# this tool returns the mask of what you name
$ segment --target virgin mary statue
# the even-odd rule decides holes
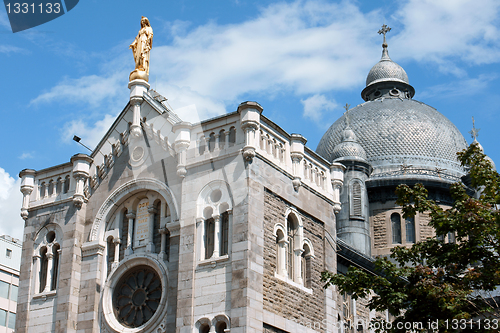
[[[130,46],[133,52],[135,63],[135,69],[130,75],[130,80],[137,79],[143,79],[148,81],[149,71],[149,65],[150,51],[152,47],[153,31],[147,18],[143,16],[141,19],[141,28],[139,31],[137,36],[134,41]]]

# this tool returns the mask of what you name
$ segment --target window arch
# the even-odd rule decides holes
[[[292,281],[302,285],[305,281],[304,277],[307,277],[307,262],[313,258],[312,243],[303,237],[303,224],[300,214],[293,208],[288,208],[285,214],[285,218],[284,223],[277,223],[274,227],[274,235],[276,236],[277,250],[277,254],[276,275],[289,281]]]
[[[405,219],[406,243],[415,243],[416,240],[415,235],[415,219],[414,217],[410,217]]]
[[[35,241],[34,247],[33,270],[33,274],[35,293],[49,293],[57,290],[60,267],[61,247],[62,241],[61,237],[62,233],[59,226],[53,224],[49,224],[41,229],[38,234]]]
[[[200,260],[204,260],[228,255],[230,251],[230,228],[232,216],[232,198],[227,184],[223,181],[213,181],[205,186],[200,192],[197,202],[197,235],[199,247],[198,256]]]
[[[392,213],[390,219],[391,219],[392,233],[392,243],[395,244],[401,244],[402,242],[401,229],[401,218],[399,213]]]
[[[350,194],[349,192],[350,200],[350,218],[364,218],[363,210],[363,184],[359,179],[355,179],[351,181],[349,188]]]
[[[212,321],[212,325],[215,329],[215,332],[218,333],[223,333],[230,328],[230,323],[229,319],[226,315],[222,314],[214,317]]]
[[[314,257],[314,252],[311,241],[308,238],[304,239],[302,248],[303,250],[301,257],[301,269],[302,279],[305,287],[311,288],[312,284],[312,261]]]

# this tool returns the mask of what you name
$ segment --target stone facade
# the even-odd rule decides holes
[[[435,138],[427,138],[422,142],[406,129],[421,125],[440,136],[446,129],[458,139],[440,146],[449,148],[445,156],[455,155],[461,136],[451,123],[443,121],[439,129],[431,128],[443,116],[433,109],[411,99],[416,91],[409,85],[407,81],[386,77],[369,82],[362,94],[367,102],[346,113],[327,131],[316,152],[306,146],[307,140],[299,134],[290,134],[262,115],[263,109],[257,102],[242,102],[236,111],[194,124],[185,122],[162,104],[164,98],[139,79],[129,82],[130,100],[91,155],[77,154],[67,163],[36,171],[27,168],[20,173],[23,198],[21,216],[26,220],[19,287],[16,332],[116,332],[195,333],[218,332],[248,333],[259,332],[342,332],[359,321],[365,323],[376,314],[368,312],[366,299],[355,301],[331,287],[325,290],[319,278],[322,271],[345,272],[352,263],[368,266],[373,256],[387,255],[394,246],[409,244],[434,235],[427,214],[418,214],[410,224],[401,215],[401,209],[395,203],[394,190],[397,184],[422,182],[429,186],[431,195],[447,205],[446,187],[463,174],[456,162],[437,156],[430,150]],[[391,61],[384,46],[385,58],[375,67],[376,77],[390,73],[379,69]],[[393,138],[394,154],[386,156],[388,138]],[[380,122],[385,116],[397,123],[396,127]],[[350,331],[367,332],[366,327],[352,326]],[[436,166],[451,168],[446,173]],[[406,112],[412,116],[399,117]]]
[[[311,283],[309,287],[310,291],[304,291],[304,288],[298,288],[274,276],[277,271],[277,253],[276,238],[273,234],[274,225],[279,221],[286,219],[285,213],[291,205],[271,192],[266,192],[264,202],[265,202],[264,215],[264,232],[265,236],[264,247],[264,310],[272,312],[285,318],[305,323],[310,322],[321,322],[324,317],[325,305],[323,284],[320,282],[321,272],[325,270],[323,263],[323,247],[325,243],[324,236],[324,226],[322,222],[316,220],[310,216],[301,213],[304,225],[304,237],[311,240],[314,248],[315,258],[312,259],[311,267],[307,267],[311,272]]]

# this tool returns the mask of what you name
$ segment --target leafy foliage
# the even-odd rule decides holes
[[[455,242],[445,241],[446,237],[439,237],[426,239],[409,247],[397,247],[391,250],[391,260],[385,257],[377,258],[375,264],[377,275],[351,266],[346,275],[323,272],[322,279],[326,283],[325,288],[331,285],[337,285],[341,292],[351,293],[354,299],[371,296],[369,303],[370,310],[387,311],[395,317],[392,328],[384,331],[394,332],[403,331],[396,328],[398,322],[407,323],[424,323],[424,331],[430,331],[427,323],[439,323],[439,332],[464,332],[452,324],[452,320],[467,322],[466,328],[472,331],[470,320],[474,318],[495,318],[500,321],[498,314],[498,306],[488,293],[500,285],[500,216],[499,212],[500,196],[500,178],[489,159],[484,155],[478,145],[472,144],[468,149],[458,153],[458,158],[462,165],[468,172],[468,184],[477,191],[473,197],[463,183],[456,183],[450,186],[450,193],[454,202],[451,208],[445,209],[428,198],[428,192],[423,185],[418,184],[411,188],[406,185],[399,185],[396,191],[399,199],[395,202],[402,206],[404,217],[412,217],[419,213],[426,213],[430,215],[430,224],[435,230],[437,235],[455,235]],[[487,327],[483,326],[474,328],[474,332],[498,332],[500,327]]]

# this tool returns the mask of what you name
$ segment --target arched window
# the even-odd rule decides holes
[[[216,134],[212,133],[209,136],[209,142],[208,140],[209,150],[211,152],[213,152],[215,148],[215,139],[216,141],[215,135]]]
[[[40,198],[44,198],[45,197],[46,183],[44,182],[42,182],[40,186],[40,190],[39,195]]]
[[[63,191],[64,193],[68,193],[70,186],[70,177],[69,175],[65,177],[64,185],[64,189]]]
[[[351,210],[350,213],[351,217],[363,218],[363,212],[362,191],[362,185],[360,181],[358,180],[354,180],[351,184],[351,189],[350,187],[351,192],[350,195],[351,199],[350,206]]]
[[[406,218],[405,222],[406,228],[406,242],[409,243],[415,243],[415,221],[414,217],[408,217],[410,218]]]
[[[392,235],[392,243],[395,244],[400,244],[402,243],[401,230],[401,218],[399,214],[400,213],[394,213],[391,215]]]
[[[219,322],[216,326],[216,333],[224,333],[226,328],[227,328],[227,326],[225,322]]]
[[[297,229],[296,223],[290,215],[287,218],[287,233],[286,256],[286,262],[285,260],[287,275],[288,278],[293,280],[294,276],[293,272],[294,270],[294,239],[296,235]]]
[[[51,179],[49,182],[48,191],[48,195],[51,196],[55,194],[54,187],[54,181]]]
[[[39,288],[38,292],[41,293],[44,291],[47,281],[47,266],[48,264],[47,249],[48,248],[44,247],[40,250],[40,262],[41,262],[39,274],[39,279],[40,283],[39,284]]]
[[[35,283],[35,289],[36,293],[45,293],[57,290],[57,283],[59,275],[60,258],[61,252],[60,239],[58,239],[55,230],[57,226],[51,225],[44,227],[38,234],[34,245],[35,251],[34,255],[35,259],[33,262],[34,268],[33,268]]]
[[[198,239],[203,240],[199,244],[197,254],[198,260],[206,260],[212,258],[216,258],[228,255],[230,251],[230,231],[232,208],[232,202],[227,185],[224,181],[213,181],[205,186],[200,193],[197,202],[197,234]]]
[[[201,138],[200,136],[199,143],[199,155],[203,155],[205,151],[205,149],[206,141],[204,136],[202,136]]]
[[[228,212],[224,212],[221,216],[221,250],[220,254],[223,255],[227,255],[228,253],[229,233],[229,214]]]
[[[312,260],[314,256],[310,243],[310,241],[306,239],[304,244],[303,247],[303,251],[301,257],[301,269],[302,279],[305,287],[310,288],[311,288],[312,282]]]
[[[225,139],[226,134],[223,128],[219,133],[219,149],[224,149],[225,147],[225,141],[226,137]]]
[[[215,222],[213,218],[208,218],[210,219],[205,220],[205,259],[208,259],[212,257],[214,250],[214,244],[215,226]]]
[[[199,333],[209,333],[210,329],[210,326],[207,324],[202,324],[199,329]]]
[[[236,141],[236,131],[235,127],[231,127],[229,131],[229,145],[230,147],[235,145]]]

